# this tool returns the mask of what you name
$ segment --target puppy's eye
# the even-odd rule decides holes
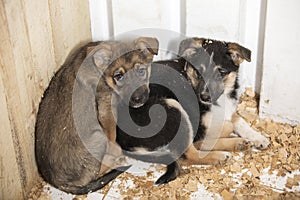
[[[123,78],[124,77],[122,73],[119,72],[114,75],[114,79],[117,81],[121,81]]]
[[[221,68],[220,67],[219,72],[221,75],[222,76],[224,76],[228,74],[229,73],[228,70],[224,69],[225,68]]]
[[[145,67],[141,67],[137,69],[138,75],[140,76],[144,76],[146,73],[146,68]]]
[[[138,76],[145,76],[145,75],[147,72],[147,66],[143,64],[139,63],[136,63],[134,66],[136,72]]]

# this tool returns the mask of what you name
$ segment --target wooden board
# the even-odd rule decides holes
[[[22,186],[19,177],[19,173],[15,173],[19,171],[17,163],[13,140],[12,137],[7,137],[12,134],[11,129],[7,107],[7,103],[5,98],[5,94],[4,87],[2,82],[2,78],[0,75],[0,106],[1,110],[0,119],[1,123],[0,140],[0,147],[1,151],[0,158],[0,199],[19,199],[23,198],[22,190]]]
[[[34,156],[34,128],[38,106],[44,90],[48,85],[51,78],[73,48],[83,41],[91,41],[91,36],[88,1],[75,0],[59,1],[52,2],[44,1],[35,1],[16,0],[12,1],[0,1],[0,23],[1,27],[0,32],[0,40],[1,44],[0,49],[0,93],[1,118],[0,135],[0,187],[0,199],[26,199],[28,193],[39,177]]]
[[[58,0],[54,1],[49,1],[49,4],[51,20],[53,39],[54,46],[55,52],[55,59],[57,66],[60,66],[66,58],[68,54],[74,47],[79,45],[79,43],[85,42],[91,40],[91,31],[89,9],[89,5],[87,1],[75,0]]]

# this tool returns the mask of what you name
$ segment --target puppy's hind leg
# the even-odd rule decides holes
[[[194,165],[192,164],[199,165],[216,165],[225,163],[227,160],[231,158],[231,153],[223,151],[209,151],[211,152],[205,151],[200,151],[196,149],[194,145],[190,145],[190,146],[184,154],[179,161],[180,161],[180,164],[185,165]]]
[[[145,162],[156,163],[167,165],[167,171],[154,183],[158,185],[167,183],[175,179],[180,175],[181,168],[175,157],[175,156],[168,152],[149,152],[146,154],[139,154],[141,155],[132,152],[128,152],[124,151],[124,154],[128,156]]]
[[[232,135],[234,131],[234,127],[232,122],[230,121],[225,120],[223,124],[222,131],[220,137],[223,138],[227,138],[232,136],[230,135]]]
[[[177,178],[180,174],[180,167],[178,162],[176,161],[174,161],[174,162],[170,164],[167,167],[167,171],[154,183],[158,185],[160,184],[164,184],[169,182]]]
[[[194,143],[195,147],[200,150],[205,151],[211,151],[209,150],[218,151],[243,151],[248,150],[252,147],[252,143],[249,141],[243,138],[238,137],[234,137],[232,138],[227,138],[211,139],[207,139],[203,141],[198,142],[200,141]]]

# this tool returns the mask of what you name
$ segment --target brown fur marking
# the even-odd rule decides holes
[[[194,145],[190,145],[190,146],[187,150],[184,155],[185,158],[182,158],[178,161],[183,165],[194,165],[192,164],[198,165],[202,165],[221,164],[227,161],[230,157],[228,153],[227,152],[219,151],[214,151],[210,152],[200,151],[196,149]]]

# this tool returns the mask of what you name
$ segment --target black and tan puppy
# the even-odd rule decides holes
[[[201,38],[192,38],[181,41],[179,50],[179,54],[197,66],[201,61],[197,58],[200,50],[200,53],[204,48],[213,58],[215,65],[203,66],[195,71],[191,71],[188,73],[198,73],[204,76],[200,79],[195,79],[194,82],[205,80],[199,99],[202,104],[209,105],[212,107],[211,111],[206,113],[202,118],[202,121],[207,130],[207,136],[212,138],[221,137],[214,146],[213,149],[218,150],[230,150],[238,147],[241,142],[244,143],[243,138],[253,143],[258,148],[263,149],[268,147],[269,143],[268,139],[261,134],[252,129],[240,116],[235,113],[237,107],[238,97],[237,95],[239,86],[238,81],[238,72],[240,64],[245,60],[249,62],[251,61],[251,51],[248,49],[236,43],[227,42]],[[204,150],[208,148],[211,149],[211,145],[203,144],[201,142],[195,145]],[[213,117],[221,114],[225,116],[222,121],[212,121]],[[242,138],[227,138],[233,132],[237,133]],[[215,131],[213,130],[223,129],[221,133]]]
[[[193,142],[193,128],[189,116],[179,103],[175,100],[175,96],[172,98],[174,94],[161,85],[150,84],[150,98],[144,105],[138,108],[128,108],[128,106],[123,104],[119,104],[118,109],[118,117],[117,142],[124,151],[125,155],[147,162],[164,164],[167,165],[167,172],[156,181],[156,184],[166,183],[176,178],[180,172],[180,167],[177,161],[178,159]],[[166,82],[163,85],[167,85],[175,80],[180,88],[184,97],[194,94],[193,89],[185,78],[178,76],[173,78],[172,75],[176,76],[176,72],[174,75],[174,69],[169,68],[165,65],[156,63],[151,76],[152,81],[155,79],[152,77],[163,78],[162,82]],[[172,80],[167,79],[165,75],[172,76]],[[198,105],[196,98],[194,98],[194,104]],[[188,87],[192,93],[192,94],[188,92]],[[164,90],[170,92],[168,95]],[[186,91],[182,88],[187,87]],[[194,118],[197,118],[196,113]],[[127,114],[129,111],[129,117]]]
[[[124,165],[117,160],[122,156],[120,148],[115,142],[116,134],[116,124],[114,116],[116,105],[121,102],[126,101],[133,107],[139,107],[145,103],[148,98],[150,66],[154,55],[158,50],[158,41],[154,38],[139,38],[130,42],[122,42],[114,41],[91,43],[82,47],[69,58],[52,79],[40,104],[36,125],[35,136],[35,151],[38,168],[43,178],[52,185],[66,192],[77,194],[84,194],[101,188],[129,167],[121,167]]]
[[[181,57],[174,60],[156,62],[152,64],[152,81],[154,79],[169,80],[164,85],[169,86],[169,88],[156,84],[151,84],[150,100],[145,105],[138,109],[130,109],[131,116],[136,123],[141,126],[146,126],[153,119],[147,115],[151,106],[157,104],[162,104],[168,116],[164,127],[154,136],[146,137],[150,134],[140,129],[136,136],[132,136],[122,130],[118,130],[117,140],[128,155],[144,161],[160,163],[166,164],[171,157],[174,160],[179,157],[180,164],[215,164],[226,161],[230,154],[226,151],[238,151],[247,149],[252,146],[248,138],[238,138],[228,137],[233,131],[233,125],[227,117],[232,115],[232,103],[237,100],[237,73],[239,65],[244,59],[250,62],[251,51],[235,43],[230,43],[201,39],[187,39],[182,42],[180,46],[180,51]],[[180,82],[173,77],[170,79],[171,73],[162,66],[168,66],[179,73],[187,80],[193,89],[198,101],[198,106],[192,105],[190,96],[181,92],[187,90],[188,86],[184,81]],[[163,176],[158,179],[157,183],[165,183],[175,178],[179,173],[179,166],[176,161],[168,165],[167,171]],[[169,147],[176,134],[181,134],[178,130],[179,119],[185,122],[185,127],[186,132],[185,137],[180,136],[182,143],[177,143],[178,149]],[[175,106],[174,99],[179,100],[178,97],[169,89],[176,83],[182,87],[177,88],[185,98],[180,99],[180,104]],[[216,115],[215,110],[220,111],[221,121],[212,121],[212,113]],[[178,156],[178,152],[182,152],[182,157]],[[229,106],[223,103],[231,103]],[[197,119],[197,111],[200,115]],[[224,96],[229,99],[223,100]],[[160,115],[155,116],[161,119]],[[263,139],[259,142],[266,142]],[[166,98],[172,98],[172,101]],[[197,44],[201,41],[201,45]]]

